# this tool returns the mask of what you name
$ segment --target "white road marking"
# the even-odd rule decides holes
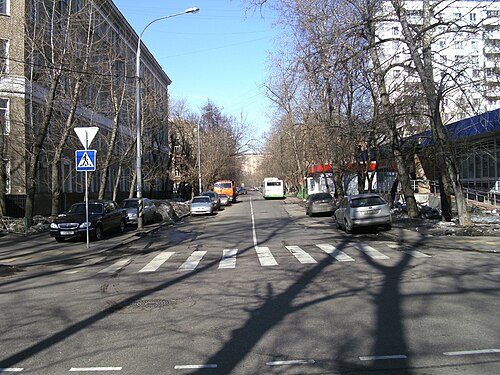
[[[98,263],[105,258],[103,257],[96,257],[98,258],[89,259],[82,263],[77,269],[69,270],[62,272],[65,274],[73,274],[77,273],[85,267],[94,265]]]
[[[253,239],[254,247],[257,248],[258,244],[257,240],[255,224],[254,212],[253,209],[252,199],[250,196],[250,209],[251,213],[252,229]]]
[[[433,256],[431,256],[413,249],[409,250],[405,250],[404,252],[409,255],[418,258],[429,258]],[[394,249],[400,249],[405,247],[401,245],[394,243],[388,243],[387,246]]]
[[[121,371],[122,369],[122,367],[83,367],[81,368],[72,368],[68,371],[73,372],[89,372],[108,371]]]
[[[263,266],[274,266],[278,264],[270,251],[268,247],[264,247],[258,246],[258,243],[256,233],[255,220],[252,201],[252,199],[250,196],[250,206],[252,225],[252,230],[254,247],[259,259],[260,264]]]
[[[416,250],[406,250],[405,253],[416,258],[429,258],[433,256],[431,256],[426,254],[418,251]]]
[[[354,259],[343,252],[339,250],[334,246],[329,244],[317,244],[316,246],[338,261],[341,262],[349,262],[354,261]]]
[[[368,256],[373,259],[389,259],[389,257],[381,253],[377,250],[370,246],[364,243],[356,243],[355,246],[357,248]]]
[[[131,259],[130,258],[126,258],[126,259],[121,260],[98,272],[99,274],[104,273],[113,273],[118,271],[130,263]]]
[[[368,356],[360,357],[358,358],[362,361],[383,360],[401,359],[405,359],[408,357],[405,355],[388,355],[384,356]]]
[[[482,349],[480,350],[460,351],[451,352],[447,352],[443,353],[444,355],[449,356],[455,356],[472,355],[485,354],[489,354],[500,353],[500,349]]]
[[[153,272],[155,271],[165,262],[173,255],[176,253],[172,252],[170,252],[164,251],[160,253],[152,260],[145,266],[140,270],[137,272]]]
[[[315,362],[315,360],[284,360],[282,361],[277,361],[267,362],[266,365],[271,366],[293,365],[312,364],[316,363]]]
[[[260,264],[263,266],[273,266],[278,265],[278,264],[268,247],[263,247],[257,246],[256,245],[255,250],[258,256]]]
[[[238,250],[239,249],[224,249],[223,252],[223,256],[219,264],[219,269],[228,269],[235,268],[236,266],[236,257]]]
[[[290,252],[291,254],[295,256],[298,261],[303,264],[316,263],[318,262],[313,258],[313,257],[298,246],[285,246]]]
[[[178,271],[191,271],[195,269],[198,265],[204,256],[207,252],[208,251],[194,251],[183,264],[179,267]]]
[[[24,368],[0,368],[0,372],[20,372],[24,370]]]
[[[212,369],[217,368],[217,364],[205,364],[203,365],[176,365],[175,364],[174,369],[178,370],[187,369]]]

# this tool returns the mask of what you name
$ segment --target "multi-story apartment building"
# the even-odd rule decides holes
[[[262,171],[261,165],[264,158],[264,154],[247,153],[249,154],[244,154],[238,157],[241,163],[242,176],[241,177],[242,180],[241,183],[248,187],[259,187],[262,181],[265,176],[265,171]]]
[[[50,202],[56,186],[62,194],[60,211],[73,200],[81,199],[84,188],[82,173],[75,171],[75,150],[83,148],[73,131],[74,127],[99,126],[99,132],[91,147],[97,150],[97,171],[91,175],[89,192],[92,197],[103,191],[106,196],[116,198],[126,196],[135,188],[135,138],[136,130],[135,61],[139,37],[111,0],[0,0],[0,120],[1,132],[0,145],[2,188],[6,193],[3,197],[12,210],[15,205],[22,210],[31,173],[30,162],[34,154],[38,154],[35,177],[36,194],[35,213],[50,213]],[[141,44],[141,73],[143,168],[143,190],[145,195],[156,195],[163,190],[168,174],[166,163],[168,159],[168,88],[170,79],[146,47]],[[54,184],[54,167],[60,174]],[[48,124],[47,131],[43,130],[43,124]]]
[[[443,119],[446,123],[457,121],[469,117],[474,114],[494,110],[500,106],[500,1],[456,1],[448,0],[441,2],[432,2],[432,10],[427,37],[431,38],[435,81],[440,88],[443,95],[441,111]],[[402,93],[416,94],[420,90],[413,70],[408,48],[403,39],[402,25],[394,15],[394,9],[390,1],[386,1],[380,14],[383,18],[378,27],[378,32],[381,42],[382,60],[388,70],[386,78],[394,98],[401,97]],[[421,30],[423,22],[423,0],[410,0],[403,3],[409,23],[416,30]]]

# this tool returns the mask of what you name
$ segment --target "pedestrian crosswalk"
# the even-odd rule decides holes
[[[375,245],[362,242],[355,242],[347,246],[343,246],[342,250],[333,244],[321,243],[304,246],[292,245],[279,246],[271,248],[267,246],[258,246],[240,251],[236,248],[229,248],[218,251],[195,250],[187,254],[173,251],[160,250],[149,258],[140,258],[140,261],[136,261],[129,257],[110,262],[106,262],[102,257],[87,261],[74,269],[66,270],[65,274],[72,274],[80,272],[92,266],[92,268],[100,266],[104,267],[96,273],[101,274],[113,274],[127,267],[137,268],[136,273],[152,273],[160,270],[167,265],[179,272],[190,272],[198,269],[203,262],[208,265],[217,264],[217,270],[228,270],[237,268],[241,259],[256,258],[261,267],[272,268],[284,263],[295,263],[301,265],[315,264],[325,259],[325,255],[335,262],[354,262],[368,258],[381,262],[393,259],[400,259],[403,254],[416,258],[430,258],[431,256],[413,249],[407,249],[396,243],[388,243],[380,242]]]

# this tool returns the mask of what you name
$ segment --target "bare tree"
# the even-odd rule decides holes
[[[25,220],[29,228],[32,223],[38,166],[54,111],[55,100],[65,65],[65,60],[68,56],[68,44],[69,33],[60,30],[69,30],[72,18],[60,12],[60,2],[55,0],[47,2],[35,2],[34,6],[39,7],[37,14],[39,18],[35,20],[30,20],[26,33],[30,35],[28,51],[31,61],[36,61],[35,56],[43,57],[44,71],[40,76],[38,83],[47,88],[43,108],[42,122],[35,124],[33,121],[34,117],[32,112],[27,126],[26,196]],[[32,79],[35,75],[34,65],[30,65]],[[35,102],[31,96],[30,103]],[[35,91],[31,90],[31,95]],[[29,81],[34,84],[33,80]]]
[[[64,106],[60,110],[61,118],[66,114],[65,123],[59,133],[53,126],[51,130],[51,137],[55,142],[51,164],[51,191],[52,203],[51,214],[54,218],[59,212],[59,200],[61,189],[60,181],[61,177],[60,169],[62,156],[67,146],[67,140],[73,130],[76,112],[79,102],[79,98],[82,88],[84,80],[84,76],[88,73],[88,67],[93,47],[93,33],[94,11],[92,2],[89,2],[85,8],[73,14],[71,5],[67,10],[68,14],[68,26],[73,29],[67,31],[68,35],[73,36],[68,39],[69,44],[68,49],[71,49],[74,60],[68,56],[68,62],[65,67],[66,71],[64,79],[71,84],[68,85],[69,93],[64,86],[61,91],[64,96],[61,100]],[[85,39],[80,44],[80,36],[84,31]],[[81,24],[86,24],[87,30],[81,30]]]
[[[447,192],[446,185],[450,184],[454,193],[457,205],[459,221],[462,226],[472,226],[472,221],[468,212],[465,198],[459,176],[455,158],[450,151],[449,140],[442,120],[440,107],[443,96],[442,86],[436,83],[434,74],[433,51],[432,45],[433,41],[432,32],[437,25],[433,24],[433,20],[442,17],[437,17],[440,10],[428,0],[422,0],[422,23],[421,28],[411,27],[405,6],[400,0],[391,0],[396,16],[402,27],[405,42],[408,48],[411,58],[419,77],[426,99],[431,121],[431,126],[436,149],[439,150],[438,158],[442,161],[443,171],[443,178],[442,182],[446,183],[442,191]],[[455,28],[454,32],[465,31],[461,28]],[[446,197],[444,202],[449,201]]]

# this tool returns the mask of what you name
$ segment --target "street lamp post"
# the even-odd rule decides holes
[[[148,27],[161,20],[190,13],[195,13],[199,11],[199,8],[193,7],[194,8],[189,8],[182,12],[177,13],[157,18],[145,26],[139,36],[138,41],[136,55],[136,127],[137,131],[136,142],[137,151],[136,168],[136,180],[138,207],[137,215],[138,229],[143,230],[143,213],[142,190],[142,153],[141,130],[141,111],[140,88],[140,64],[141,42],[142,36]]]
[[[200,125],[202,116],[200,116],[199,120],[198,118],[197,131],[197,136],[198,156],[198,175],[199,191],[199,195],[201,195],[202,190],[202,186],[201,167],[201,157],[200,138]]]

